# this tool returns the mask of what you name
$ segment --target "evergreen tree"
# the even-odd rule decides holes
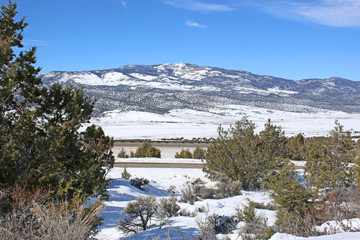
[[[351,138],[351,134],[349,131],[343,132],[343,126],[336,120],[334,129],[330,133],[330,137],[321,141],[313,141],[307,148],[307,160],[305,168],[306,172],[305,176],[308,183],[312,184],[319,189],[325,188],[329,189],[337,187],[348,187],[354,185],[355,181],[354,167],[350,164],[354,162],[355,156],[355,144]]]
[[[175,158],[192,158],[193,156],[191,152],[190,153],[189,149],[182,149],[181,151],[176,153],[175,156]]]
[[[298,161],[305,160],[306,156],[305,141],[303,134],[299,133],[294,137],[290,139],[289,138],[288,144],[289,156],[291,160],[296,160]]]
[[[205,157],[205,150],[204,150],[201,148],[197,146],[193,152],[193,158],[196,159],[204,159]]]
[[[160,149],[153,147],[151,143],[149,142],[144,142],[142,146],[138,147],[136,151],[131,157],[139,158],[150,157],[161,158],[161,153]]]
[[[270,119],[269,118],[267,122],[264,126],[264,130],[260,131],[259,135],[260,139],[260,148],[262,161],[265,163],[268,162],[273,162],[274,158],[276,157],[280,157],[284,158],[288,157],[288,150],[287,146],[288,140],[285,136],[285,132],[280,127],[273,124],[272,123]]]
[[[70,199],[76,196],[81,198],[88,195],[105,196],[107,183],[105,176],[107,171],[112,167],[114,160],[111,150],[114,141],[105,135],[102,129],[93,125],[86,128],[85,132],[78,131],[82,124],[89,121],[95,101],[85,96],[83,90],[77,89],[70,85],[63,87],[58,83],[48,87],[44,86],[39,76],[40,69],[33,66],[36,62],[35,48],[25,51],[21,51],[16,55],[14,49],[22,49],[22,32],[27,25],[23,18],[18,22],[14,20],[16,15],[16,5],[9,1],[8,6],[2,6],[0,16],[0,131],[1,135],[0,144],[0,183],[12,186],[16,185],[33,187],[49,185],[53,191],[55,198],[65,198]]]
[[[281,228],[287,224],[289,224],[289,221],[300,222],[304,220],[304,216],[309,210],[311,206],[311,202],[308,201],[312,199],[317,195],[312,190],[307,188],[300,183],[299,177],[294,168],[294,164],[290,163],[289,159],[280,158],[276,158],[276,168],[268,175],[266,183],[267,185],[272,191],[271,197],[273,198],[279,209],[277,213],[277,225]]]

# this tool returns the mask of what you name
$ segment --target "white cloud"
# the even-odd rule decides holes
[[[297,9],[297,13],[302,16],[310,20],[320,24],[337,27],[360,27],[360,0],[324,0],[314,5],[305,5],[301,6]]]
[[[209,26],[202,25],[196,22],[192,21],[186,21],[186,26],[200,28],[206,28]]]
[[[215,12],[216,11],[230,11],[235,10],[234,8],[227,4],[222,3],[227,1],[219,1],[219,3],[206,3],[202,1],[194,0],[160,0],[163,2],[169,5],[174,7],[186,9],[196,11]]]
[[[278,17],[303,21],[310,21],[318,24],[336,27],[360,27],[360,0],[280,0],[210,0],[158,0],[160,1],[174,7],[195,11],[209,12],[222,11],[234,11],[243,7],[252,7],[268,13]]]
[[[120,0],[120,2],[125,9],[129,9],[127,7],[127,3],[123,0]]]
[[[239,7],[246,4],[265,11],[269,13],[277,16],[305,21],[309,21],[324,25],[335,27],[360,27],[360,0],[304,0],[300,1],[296,0],[274,0],[270,1],[266,0],[232,0],[233,4]]]

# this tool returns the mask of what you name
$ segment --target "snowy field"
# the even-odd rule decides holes
[[[123,218],[122,212],[129,201],[133,201],[139,196],[145,196],[152,195],[157,197],[158,199],[171,197],[167,190],[172,186],[175,190],[175,196],[179,198],[182,190],[188,181],[192,181],[199,178],[205,181],[208,186],[212,186],[214,183],[207,179],[201,169],[160,169],[138,168],[131,168],[127,169],[132,177],[147,178],[151,182],[142,191],[130,185],[129,180],[125,180],[121,178],[122,168],[113,168],[108,176],[112,180],[108,188],[110,196],[109,201],[105,202],[106,209],[100,214],[105,217],[104,223],[99,227],[100,231],[96,237],[98,240],[116,240],[120,239],[133,240],[151,240],[159,237],[162,239],[168,239],[167,234],[168,230],[173,235],[173,239],[195,239],[199,234],[199,228],[196,222],[202,221],[206,218],[206,214],[211,215],[214,213],[227,216],[232,216],[236,214],[236,208],[242,208],[248,204],[248,199],[260,203],[267,204],[272,201],[267,192],[252,192],[242,191],[241,195],[223,199],[212,199],[196,201],[194,205],[187,203],[178,203],[181,208],[180,212],[185,213],[191,216],[182,216],[172,217],[170,223],[171,227],[164,227],[160,229],[156,227],[137,234],[126,236],[121,232],[117,230],[117,224],[119,220]],[[343,233],[318,237],[306,238],[297,237],[287,234],[276,233],[270,240],[300,240],[304,239],[315,240],[342,240],[347,239],[351,240],[360,239],[360,231],[353,233]],[[275,211],[259,209],[256,209],[256,214],[260,214],[268,219],[268,224],[273,225],[275,221]],[[232,234],[218,236],[219,240],[227,237],[232,240],[241,240],[236,231]],[[201,207],[207,209],[208,213],[200,212]],[[360,221],[356,218],[356,225],[360,226]],[[241,222],[237,225],[240,226],[245,223]]]
[[[318,110],[320,109],[310,109],[305,113],[300,113],[281,111],[235,105],[228,105],[221,108],[210,109],[209,112],[204,112],[187,109],[181,109],[173,110],[169,113],[164,115],[152,113],[131,111],[129,112],[121,112],[117,111],[107,112],[104,117],[95,119],[90,122],[101,126],[107,135],[112,136],[116,139],[149,139],[156,140],[164,138],[168,139],[181,138],[189,139],[207,137],[217,137],[217,129],[220,124],[226,129],[240,119],[245,115],[257,125],[257,131],[262,130],[269,117],[275,125],[281,126],[285,133],[289,136],[295,135],[301,132],[307,137],[314,136],[322,136],[327,135],[329,131],[333,129],[335,120],[339,120],[346,130],[351,130],[355,132],[360,132],[360,114],[353,114],[341,112]]]
[[[203,137],[217,137],[217,129],[220,123],[226,130],[232,124],[246,115],[258,126],[257,131],[261,130],[269,117],[276,125],[280,125],[289,137],[300,132],[307,136],[324,136],[333,129],[336,118],[344,126],[345,130],[351,130],[356,134],[360,134],[360,114],[353,114],[329,111],[309,111],[305,113],[299,113],[279,111],[241,106],[228,105],[221,108],[215,108],[206,113],[187,109],[174,110],[164,115],[141,112],[109,112],[102,118],[92,119],[91,123],[102,126],[106,134],[117,139],[149,139],[156,140],[164,138],[171,139],[182,137],[188,139]],[[100,231],[95,238],[103,240],[131,239],[135,240],[154,239],[158,237],[162,239],[169,239],[166,235],[169,230],[174,239],[195,239],[199,234],[199,228],[196,222],[204,220],[206,216],[215,213],[228,216],[236,215],[236,208],[242,208],[248,204],[248,199],[257,202],[266,204],[271,201],[268,192],[249,192],[243,191],[241,195],[229,198],[217,200],[206,200],[198,201],[193,205],[186,203],[179,203],[181,212],[191,216],[179,216],[171,218],[171,227],[155,228],[134,235],[126,236],[116,229],[118,221],[123,218],[122,212],[127,204],[140,196],[155,195],[158,199],[171,197],[167,190],[173,185],[176,192],[175,196],[180,199],[181,191],[187,183],[201,177],[210,187],[214,184],[206,178],[201,169],[168,169],[132,168],[126,169],[133,177],[146,178],[150,180],[149,185],[142,191],[130,185],[129,180],[121,179],[122,168],[113,168],[108,176],[112,180],[108,188],[110,196],[109,201],[105,202],[106,209],[101,213],[105,217],[104,224],[99,227]],[[353,233],[342,233],[318,237],[304,238],[278,233],[273,236],[271,240],[342,240],[347,239],[351,240],[360,239],[360,232]],[[268,219],[268,224],[272,225],[275,221],[275,211],[256,209],[257,214],[261,214]],[[232,234],[221,236],[218,239],[241,239],[236,231]],[[160,160],[171,162],[180,160],[167,158]],[[208,213],[199,211],[200,207],[208,209]],[[359,219],[355,219],[356,223],[360,225]],[[151,158],[147,161],[159,161]]]

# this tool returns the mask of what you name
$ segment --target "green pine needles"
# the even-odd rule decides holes
[[[9,1],[8,6],[2,6],[0,14],[0,132],[0,183],[9,186],[29,186],[33,187],[50,186],[53,198],[70,200],[76,196],[80,198],[90,196],[105,197],[108,183],[104,176],[113,165],[114,161],[111,150],[114,140],[106,136],[101,128],[94,125],[88,126],[84,132],[79,131],[80,127],[90,119],[95,102],[92,98],[86,97],[83,90],[70,85],[64,87],[59,84],[45,86],[39,76],[40,68],[36,68],[35,47],[25,52],[22,44],[23,32],[27,24],[24,19],[17,21],[16,5]]]

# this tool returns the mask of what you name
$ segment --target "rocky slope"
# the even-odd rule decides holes
[[[165,113],[173,109],[191,109],[206,111],[211,108],[229,105],[243,105],[298,112],[306,112],[317,111],[318,109],[337,110],[348,112],[360,112],[360,83],[340,78],[318,79],[308,79],[297,81],[268,76],[262,76],[243,71],[229,70],[211,67],[205,67],[189,64],[179,63],[181,64],[168,64],[147,66],[141,65],[132,65],[108,70],[73,72],[52,72],[42,75],[44,83],[49,84],[56,82],[64,84],[71,82],[85,89],[86,93],[97,98],[95,114],[99,115],[104,112],[118,109],[124,111],[141,111],[157,113]]]

